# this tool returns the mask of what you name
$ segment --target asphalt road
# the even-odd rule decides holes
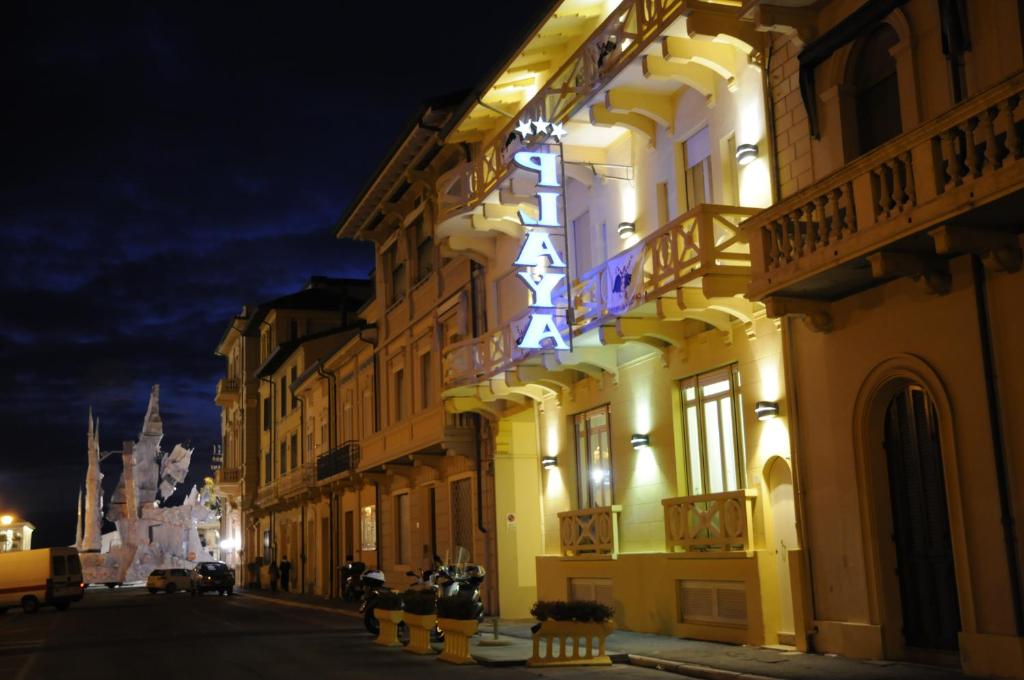
[[[63,613],[47,607],[30,616],[14,609],[0,616],[0,677],[4,680],[60,679],[151,680],[302,678],[390,679],[399,678],[431,679],[490,678],[497,680],[534,680],[538,678],[589,680],[669,680],[680,676],[623,665],[602,668],[548,669],[460,667],[372,645],[360,621],[335,613],[297,608],[239,595],[228,597],[211,595],[195,598],[184,593],[151,595],[140,587],[115,590],[89,589],[84,600]]]

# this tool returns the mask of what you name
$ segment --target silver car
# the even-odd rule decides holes
[[[164,591],[168,594],[172,594],[177,591],[188,592],[191,588],[191,576],[187,570],[178,568],[168,568],[166,569],[156,569],[151,572],[147,580],[147,588],[151,594],[155,594],[160,591]]]

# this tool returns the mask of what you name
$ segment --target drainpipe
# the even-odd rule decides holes
[[[306,506],[304,502],[300,507],[301,512],[300,517],[301,527],[300,531],[301,543],[301,551],[300,558],[301,562],[300,581],[300,590],[305,595],[306,567]]]
[[[299,463],[300,475],[302,469],[307,461],[305,460],[307,451],[306,440],[307,417],[305,396],[297,395],[294,384],[289,387],[293,396],[300,404],[300,429],[299,433],[300,445],[300,459]],[[301,592],[305,595],[305,587],[307,563],[306,556],[306,503],[304,500],[300,506],[301,510],[300,520],[302,524],[300,532],[301,542],[301,570],[300,574]]]
[[[1008,481],[1008,474],[1005,455],[991,336],[984,267],[979,256],[972,253],[971,261],[979,337],[986,391],[990,431],[992,442],[1004,545],[1009,573],[1012,601],[1017,637],[1024,635],[1024,607],[1015,532],[1015,525]]]
[[[771,168],[774,203],[779,203],[782,199],[781,185],[779,180],[780,176],[779,160],[776,150],[777,131],[775,117],[775,112],[770,74],[773,52],[773,42],[771,37],[767,38],[768,45],[765,66],[762,72],[762,84],[765,102],[765,112],[768,132],[767,151],[772,160]]]
[[[382,515],[380,486],[378,482],[374,482],[375,492],[375,504],[377,515],[375,523],[376,561],[378,570],[383,570],[383,554],[381,532],[381,525]]]
[[[276,469],[274,458],[276,448],[276,420],[275,416],[276,388],[274,380],[265,376],[258,379],[262,382],[268,383],[270,387],[270,446],[269,450],[270,458],[270,473],[267,477],[266,481],[268,485],[273,482],[272,478]],[[270,545],[273,551],[276,538],[275,534],[274,519],[275,514],[272,510],[269,514],[271,519],[270,526]],[[265,466],[265,461],[261,460],[260,464]],[[261,403],[260,408],[265,408]],[[261,421],[263,415],[261,412]],[[264,473],[266,469],[264,466]]]
[[[814,622],[818,619],[816,605],[816,597],[813,585],[810,536],[804,520],[806,497],[803,482],[803,459],[798,445],[796,433],[799,432],[799,410],[798,405],[796,371],[797,364],[794,359],[793,335],[792,330],[793,317],[785,316],[782,327],[784,378],[786,391],[789,441],[793,464],[792,469],[795,501],[794,505],[796,530],[800,541],[801,554],[807,581],[806,593],[809,599],[808,607],[811,620],[805,622],[808,639],[818,632]],[[813,644],[807,639],[808,647],[813,650]]]
[[[334,374],[325,372],[320,363],[317,367],[317,375],[328,381],[328,442],[329,452],[333,452],[336,448],[336,438],[335,427],[336,415],[335,411],[336,397],[336,378]],[[329,546],[330,550],[329,559],[329,574],[330,582],[328,590],[328,597],[334,597],[336,592],[336,548],[335,543],[336,523],[335,504],[336,494],[332,490],[329,502],[329,523],[330,537]]]

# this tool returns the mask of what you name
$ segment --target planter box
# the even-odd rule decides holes
[[[607,655],[605,649],[605,639],[614,629],[614,622],[608,621],[599,623],[560,621],[547,620],[543,622],[537,632],[532,636],[533,644],[533,654],[527,662],[527,666],[566,666],[589,665],[611,665],[612,661]],[[554,648],[557,640],[557,652]]]
[[[402,646],[397,636],[398,625],[402,622],[404,612],[401,610],[392,610],[376,609],[374,613],[379,621],[380,629],[378,636],[375,640],[376,644],[384,646]]]
[[[469,638],[476,634],[478,627],[477,619],[462,620],[438,618],[437,622],[438,626],[444,633],[444,648],[438,660],[456,664],[470,664],[475,663],[469,653]]]
[[[403,651],[423,655],[435,653],[430,644],[430,635],[437,623],[437,618],[435,614],[423,615],[417,615],[404,612],[404,620],[409,630],[409,642]]]

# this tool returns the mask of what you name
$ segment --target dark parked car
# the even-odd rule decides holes
[[[233,571],[224,562],[199,562],[191,573],[192,583],[192,595],[199,595],[209,591],[216,591],[220,594],[232,595],[235,579]]]

